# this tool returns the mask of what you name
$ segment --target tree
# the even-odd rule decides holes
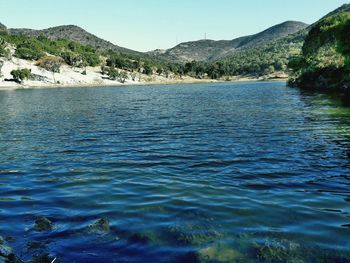
[[[146,64],[144,65],[143,74],[150,75],[154,74],[153,73],[153,70],[151,66],[148,64]]]
[[[115,80],[119,77],[119,73],[116,69],[112,68],[109,68],[107,73],[109,77],[110,80]]]
[[[125,83],[125,82],[128,78],[128,74],[124,71],[123,71],[119,73],[119,80],[121,83]]]
[[[82,67],[83,61],[84,63],[84,58],[80,55],[71,51],[67,51],[69,52],[65,52],[61,53],[61,56],[67,64],[73,67]]]
[[[163,69],[160,67],[158,67],[156,72],[158,72],[156,73],[160,76],[163,72]]]
[[[135,81],[137,76],[137,73],[133,72],[132,71],[131,76],[132,81]]]
[[[62,59],[63,58],[51,56],[45,56],[38,61],[36,65],[45,69],[46,70],[51,72],[52,74],[54,83],[56,83],[55,77],[54,73],[59,73],[63,62]]]
[[[13,70],[11,71],[11,75],[12,75],[14,80],[18,83],[22,84],[22,82],[26,79],[28,79],[31,75],[31,70],[26,68],[22,69]]]

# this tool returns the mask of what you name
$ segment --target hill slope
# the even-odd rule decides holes
[[[350,34],[350,4],[346,4],[332,12],[313,25],[305,39],[302,49],[302,54],[291,61],[290,66],[293,72],[289,80],[290,85],[308,89],[336,90],[343,90],[349,92],[350,84]]]
[[[269,28],[268,29],[254,35],[242,37],[231,40],[223,40],[219,41],[209,40],[202,40],[182,43],[175,47],[164,52],[149,52],[152,55],[170,60],[176,60],[181,62],[185,62],[194,60],[199,61],[211,61],[231,55],[238,51],[246,50],[254,48],[282,38],[306,28],[308,25],[302,22],[288,21]]]
[[[1,23],[0,24],[0,31],[7,31],[7,27]]]
[[[102,50],[110,50],[123,53],[129,54],[140,55],[144,55],[143,53],[117,46],[110,42],[100,38],[75,25],[65,25],[63,26],[59,26],[41,30],[25,29],[26,28],[18,29],[8,29],[9,33],[15,35],[23,35],[35,37],[43,35],[51,39],[66,39],[77,42],[84,45],[90,45],[97,49]]]

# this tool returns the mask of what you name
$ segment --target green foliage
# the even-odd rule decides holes
[[[287,73],[287,65],[291,57],[298,55],[301,51],[303,39],[303,34],[301,33],[269,43],[265,45],[256,47],[245,51],[237,51],[234,55],[212,62],[202,62],[194,61],[186,63],[183,67],[179,67],[175,70],[179,75],[184,74],[197,78],[202,78],[207,77],[213,79],[227,79],[227,76],[245,76],[243,75],[258,77],[272,74],[278,72],[282,72]]]
[[[81,55],[78,54],[71,51],[61,52],[61,56],[66,63],[71,66],[76,67],[83,67],[84,59]]]
[[[304,88],[331,89],[338,89],[350,86],[350,13],[344,12],[327,17],[314,26],[310,31],[305,40],[302,50],[302,56],[290,60],[289,66],[292,71],[292,75],[289,81],[290,85],[296,85]]]
[[[25,47],[19,47],[21,48],[17,48],[15,54],[16,57],[27,60],[37,60],[45,54],[39,50],[27,48]]]
[[[110,80],[115,80],[119,77],[119,73],[116,69],[112,68],[109,68],[107,71],[107,75],[108,75]]]
[[[98,66],[101,62],[100,57],[97,53],[88,51],[90,52],[83,52],[82,54],[83,58],[87,65],[93,67]]]
[[[109,77],[109,79],[113,80],[117,80],[122,83],[125,83],[126,79],[128,79],[128,74],[124,71],[119,71],[114,68],[110,68],[107,70],[107,74]]]
[[[239,52],[232,56],[223,60],[224,65],[221,65],[222,70],[224,71],[224,75],[228,75],[232,76],[239,75],[245,75],[262,76],[271,74],[277,71],[286,72],[289,59],[294,56],[300,54],[302,45],[302,37],[296,35],[269,43],[263,46],[251,49],[247,51]]]
[[[105,62],[101,58],[106,58],[106,65],[110,68],[116,68],[131,72],[141,72],[151,76],[155,70],[160,74],[163,74],[159,72],[165,72],[168,77],[170,72],[182,76],[184,73],[183,65],[164,61],[144,55],[138,55],[127,53],[123,53],[111,51],[104,51],[98,50],[88,45],[83,45],[76,42],[65,39],[60,39],[54,40],[42,35],[37,37],[30,37],[23,35],[10,35],[5,32],[0,32],[0,38],[7,42],[16,46],[16,51],[14,55],[19,58],[30,60],[39,60],[43,57],[48,55],[52,56],[61,57],[65,63],[71,66],[82,68],[88,66],[94,67],[102,64]],[[3,51],[0,45],[0,57]]]
[[[12,75],[14,80],[19,83],[21,83],[24,81],[22,80],[28,79],[31,75],[31,70],[26,68],[22,69],[13,70],[11,71],[11,75]]]
[[[143,74],[150,75],[154,74],[153,73],[153,70],[150,64],[145,64],[143,68]]]

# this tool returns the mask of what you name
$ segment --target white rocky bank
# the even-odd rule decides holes
[[[35,65],[35,62],[19,59],[14,57],[10,60],[5,60],[1,71],[0,84],[0,88],[14,88],[37,87],[64,86],[73,86],[96,85],[121,85],[120,82],[111,80],[106,76],[102,75],[100,67],[88,67],[86,71],[86,75],[82,75],[83,69],[77,68],[73,68],[67,65],[62,65],[59,73],[52,74],[52,73]],[[25,80],[22,85],[11,81],[5,81],[5,79],[12,79],[11,71],[13,70],[27,68],[31,70],[31,73],[40,76],[40,80]],[[141,81],[139,75],[133,82],[130,77],[124,84],[138,84],[147,77],[141,75]]]

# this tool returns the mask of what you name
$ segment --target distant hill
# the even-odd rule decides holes
[[[199,61],[211,61],[231,55],[238,51],[252,49],[295,33],[308,27],[308,25],[304,23],[295,21],[288,21],[269,28],[257,34],[238,38],[231,40],[223,40],[219,41],[209,40],[202,40],[182,43],[171,49],[161,52],[157,51],[149,52],[151,55],[170,60],[174,60],[182,62],[190,61],[194,60]]]
[[[139,52],[118,46],[110,42],[100,38],[75,25],[65,25],[63,26],[51,27],[51,28],[40,30],[27,29],[23,28],[19,29],[8,29],[9,33],[15,35],[21,35],[32,36],[36,37],[40,35],[44,35],[52,39],[68,39],[86,45],[90,45],[100,50],[112,50],[118,52],[129,54],[140,55],[144,55],[144,53]]]

